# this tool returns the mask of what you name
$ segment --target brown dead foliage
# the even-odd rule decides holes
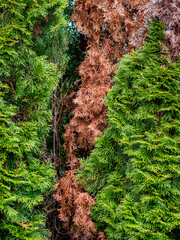
[[[98,232],[90,217],[90,208],[96,201],[84,191],[83,187],[76,183],[74,172],[80,165],[79,159],[76,157],[80,149],[86,152],[90,151],[94,146],[94,141],[106,127],[105,119],[106,115],[106,109],[103,100],[108,91],[112,86],[111,80],[116,69],[115,65],[121,58],[125,54],[132,50],[132,44],[130,44],[130,40],[141,22],[143,14],[137,10],[148,1],[124,1],[120,0],[116,1],[106,0],[77,0],[74,7],[74,12],[72,18],[76,23],[77,29],[88,37],[88,45],[85,59],[79,67],[79,74],[81,77],[81,85],[74,101],[75,107],[70,124],[66,126],[66,131],[64,135],[65,142],[64,147],[68,154],[67,164],[71,169],[65,173],[63,178],[59,180],[55,198],[60,202],[61,206],[59,217],[64,223],[64,226],[69,232],[73,239],[85,240],[90,239],[97,239],[102,240],[106,239],[104,233]]]
[[[146,24],[141,26],[137,32],[132,43],[132,45],[137,46],[135,47],[140,47],[145,39],[146,34],[148,25],[150,20],[155,17],[156,17],[161,21],[164,23],[165,27],[165,32],[164,30],[166,36],[165,45],[165,49],[163,50],[170,52],[170,58],[174,61],[176,61],[179,55],[180,47],[180,26],[179,28],[180,20],[180,1],[178,0],[158,0],[154,1],[149,1],[143,8],[145,19]]]

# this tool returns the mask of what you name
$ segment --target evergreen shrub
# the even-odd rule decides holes
[[[55,14],[62,13],[66,1],[54,0],[41,0],[37,1],[19,0],[1,0],[0,7],[0,239],[29,240],[42,240],[46,239],[49,233],[45,226],[45,216],[42,211],[38,206],[44,199],[43,195],[48,193],[54,188],[54,184],[56,180],[52,164],[48,161],[44,161],[41,156],[45,137],[50,128],[51,112],[49,106],[52,94],[57,85],[61,73],[58,70],[55,64],[49,62],[45,56],[36,51],[39,42],[35,40],[37,34],[41,35],[43,30],[41,23],[51,13],[52,15],[52,9],[56,9]],[[55,22],[57,29],[62,22],[64,25],[63,19]]]
[[[106,99],[106,103],[108,110],[108,124],[109,126],[97,141],[96,146],[90,157],[83,161],[78,176],[79,180],[96,200],[96,205],[92,207],[92,216],[96,223],[97,227],[105,231],[107,238],[113,240],[122,239],[126,240],[130,239],[137,240],[141,239],[148,240],[157,240],[180,239],[179,223],[180,221],[180,176],[179,159],[180,153],[179,142],[180,124],[179,126],[180,114],[180,98],[179,94],[180,86],[179,82],[180,80],[179,62],[171,62],[167,53],[163,51],[164,28],[158,19],[154,19],[151,24],[149,33],[144,44],[140,50],[124,56],[118,65],[118,69],[114,78],[115,84],[108,94]]]

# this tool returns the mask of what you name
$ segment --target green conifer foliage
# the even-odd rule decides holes
[[[168,59],[168,54],[161,51],[164,38],[163,27],[156,18],[151,24],[150,31],[146,41],[140,50],[124,57],[118,65],[118,69],[114,79],[115,85],[109,92],[106,100],[106,104],[108,108],[108,118],[109,126],[101,137],[97,140],[96,147],[89,158],[83,162],[78,176],[80,180],[85,186],[88,191],[96,198],[96,206],[92,208],[92,215],[95,220],[98,227],[103,229],[107,235],[107,239],[159,240],[180,239],[179,228],[180,217],[179,214],[180,210],[179,157],[180,153],[179,142],[180,98],[179,94],[180,86],[179,82],[180,78],[179,62],[173,63]]]
[[[52,112],[48,109],[52,94],[58,82],[60,75],[55,64],[49,63],[46,56],[41,56],[36,50],[38,43],[34,41],[36,34],[41,34],[42,26],[38,26],[39,21],[47,16],[54,9],[61,12],[65,5],[65,1],[55,0],[41,0],[37,1],[19,0],[1,0],[0,7],[0,239],[29,240],[33,239],[38,240],[43,239],[47,239],[48,232],[45,228],[45,217],[38,205],[43,202],[43,195],[53,189],[55,181],[54,172],[51,162],[45,162],[41,160],[41,148],[43,144],[44,138],[48,131]],[[64,24],[64,20],[61,14],[55,23],[58,29],[60,24]]]

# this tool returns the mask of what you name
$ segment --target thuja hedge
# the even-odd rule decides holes
[[[78,177],[80,181],[96,200],[96,204],[92,209],[92,216],[98,228],[106,232],[107,239],[159,240],[180,239],[180,231],[179,227],[180,217],[179,213],[180,209],[179,159],[180,153],[179,142],[180,124],[179,126],[180,110],[180,98],[179,94],[180,86],[179,82],[180,78],[179,62],[174,63],[169,60],[168,53],[163,51],[164,29],[158,19],[154,19],[151,24],[149,33],[145,42],[140,50],[124,56],[118,65],[118,69],[114,78],[115,84],[108,94],[106,99],[106,103],[108,110],[108,124],[109,126],[97,141],[96,146],[90,157],[83,161]]]
[[[29,240],[33,239],[38,240],[47,238],[48,232],[45,227],[45,217],[38,205],[43,202],[43,195],[53,189],[55,180],[54,171],[50,162],[43,161],[41,148],[43,147],[44,139],[49,129],[51,117],[51,112],[49,108],[51,97],[59,79],[59,73],[55,65],[48,62],[47,57],[36,53],[35,49],[38,48],[38,43],[35,39],[36,35],[39,34],[39,40],[44,27],[39,25],[41,22],[46,23],[45,18],[50,12],[52,17],[54,10],[57,17],[54,24],[58,27],[61,23],[62,17],[61,13],[64,6],[64,1],[54,0],[44,1],[46,0],[33,1],[17,0],[2,0],[0,4],[0,239]]]

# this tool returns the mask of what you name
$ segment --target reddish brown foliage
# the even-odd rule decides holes
[[[138,9],[148,0],[124,1],[121,0],[117,1],[104,0],[88,1],[77,0],[75,6],[75,10],[72,18],[76,23],[78,30],[80,31],[88,37],[88,47],[85,60],[79,67],[79,73],[81,77],[81,86],[74,101],[76,107],[73,113],[74,115],[70,123],[66,128],[66,132],[64,136],[66,149],[69,154],[69,163],[72,169],[76,167],[76,159],[75,155],[79,148],[86,150],[92,149],[94,145],[94,138],[98,137],[100,133],[104,130],[105,126],[104,117],[105,119],[106,112],[103,99],[105,95],[111,87],[111,80],[115,69],[115,63],[119,61],[123,54],[130,51],[132,48],[130,41],[134,33],[140,26],[142,18],[142,13],[138,13]]]
[[[170,52],[171,58],[176,61],[179,55],[180,37],[180,30],[179,26],[180,20],[180,1],[176,0],[156,0],[155,2],[151,1],[148,2],[143,8],[145,15],[145,17],[146,25],[141,25],[141,27],[138,31],[133,41],[135,46],[138,47],[142,45],[142,43],[145,39],[147,28],[147,26],[149,22],[152,18],[157,17],[164,23],[165,27],[165,36],[166,34],[165,49],[166,51]]]
[[[73,117],[66,129],[64,137],[65,142],[64,147],[68,154],[68,158],[67,162],[71,170],[67,171],[62,179],[58,183],[58,189],[55,198],[60,201],[61,207],[59,217],[64,223],[64,227],[69,231],[73,239],[85,240],[90,239],[97,239],[102,240],[106,239],[104,234],[98,232],[94,224],[90,218],[90,208],[95,202],[75,180],[74,172],[80,165],[79,159],[75,156],[80,155],[80,149],[87,153],[94,147],[94,139],[99,136],[106,126],[105,120],[106,114],[106,110],[103,99],[112,85],[111,80],[114,72],[116,68],[115,65],[125,53],[129,52],[132,48],[130,41],[142,22],[143,13],[137,10],[148,1],[147,0],[125,1],[119,0],[115,1],[107,0],[77,0],[75,4],[72,20],[76,22],[77,29],[88,37],[88,46],[84,62],[80,65],[79,70],[81,85],[74,102],[76,106],[73,112]]]
[[[18,224],[22,226],[22,228],[27,229],[29,228],[28,223],[24,222]]]
[[[94,199],[85,192],[84,191],[82,187],[78,185],[75,179],[74,173],[73,170],[71,170],[67,172],[65,177],[61,179],[60,180],[58,184],[58,189],[56,195],[56,199],[61,202],[61,207],[59,216],[60,220],[64,222],[64,227],[74,239],[94,239],[94,235],[95,235],[97,231],[95,226],[93,222],[91,221],[90,216],[90,207],[95,204],[95,203]],[[74,223],[75,227],[72,227]]]

